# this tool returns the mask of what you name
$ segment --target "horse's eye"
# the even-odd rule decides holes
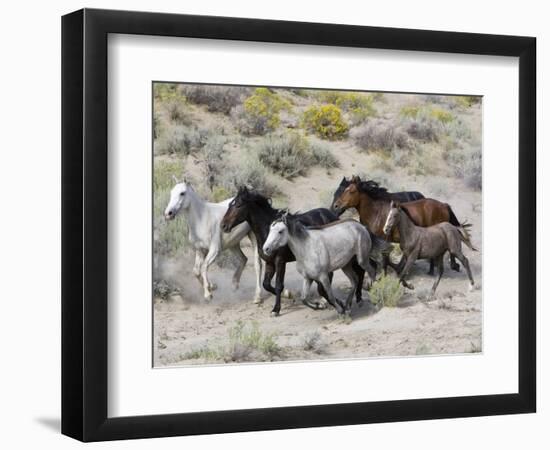
[[[185,192],[181,192],[180,195],[180,196],[184,196],[185,194]]]
[[[282,234],[282,230],[280,230],[279,232],[280,236]]]

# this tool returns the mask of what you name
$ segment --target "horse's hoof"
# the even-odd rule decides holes
[[[239,289],[239,282],[234,282],[232,283],[233,287],[233,288],[235,291]]]
[[[282,293],[282,296],[289,299],[293,299],[293,297],[292,292],[288,289],[284,289]]]
[[[475,284],[470,284],[468,289],[470,293],[471,292],[474,291],[476,288]]]
[[[358,302],[357,300],[357,305],[360,309],[364,304],[364,301],[363,300],[359,300]]]
[[[209,289],[211,290],[215,290],[217,289],[217,285],[214,283],[209,283]]]
[[[277,317],[281,314],[280,313],[276,311],[272,311],[271,313],[271,317]]]
[[[210,294],[205,294],[204,297],[204,301],[207,303],[211,302],[213,297],[212,294],[213,293],[208,293]]]
[[[262,304],[262,300],[261,297],[256,297],[255,299],[254,297],[253,304],[259,305]]]

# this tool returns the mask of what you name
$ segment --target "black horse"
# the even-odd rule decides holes
[[[286,263],[295,261],[295,256],[287,246],[282,247],[269,256],[264,254],[262,248],[269,233],[271,223],[282,215],[283,211],[273,208],[269,199],[260,194],[241,186],[236,196],[230,204],[226,213],[221,223],[221,227],[224,232],[230,232],[232,228],[246,221],[250,226],[257,239],[261,257],[266,263],[266,267],[263,284],[265,289],[277,297],[271,314],[277,316],[280,312],[280,301],[284,286],[284,279],[286,267]],[[317,226],[327,224],[338,220],[338,216],[325,208],[317,208],[295,216],[299,221],[307,226]],[[362,295],[361,291],[364,277],[364,271],[355,260],[352,267],[359,277],[359,281],[356,291],[356,300],[358,304],[362,304]],[[321,296],[329,301],[326,293],[322,285],[318,283],[318,291]],[[273,289],[271,282],[276,273],[276,283]]]
[[[426,198],[423,194],[417,191],[403,191],[399,192],[389,193],[388,194],[391,200],[397,201],[400,203],[404,203],[421,199]],[[336,210],[334,207],[334,204],[341,195],[345,189],[349,186],[351,182],[351,177],[348,181],[344,176],[334,194],[332,203],[331,204],[331,211],[335,213],[339,216],[346,210],[344,209],[340,209]],[[361,183],[369,183],[379,185],[371,180],[368,181],[361,181]]]

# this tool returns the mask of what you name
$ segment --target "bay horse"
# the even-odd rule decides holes
[[[281,296],[284,290],[284,281],[287,263],[297,260],[288,246],[284,246],[268,255],[261,249],[269,233],[271,223],[280,217],[285,212],[272,207],[270,199],[255,191],[243,186],[239,188],[237,195],[231,202],[221,222],[221,229],[226,233],[230,233],[236,227],[244,223],[248,223],[258,243],[261,258],[265,261],[265,270],[263,284],[264,289],[275,295],[275,302],[271,315],[279,316],[281,305]],[[338,220],[337,216],[326,208],[317,208],[295,216],[297,220],[308,226],[326,224]],[[358,304],[362,303],[361,291],[362,281],[361,277],[361,285],[356,291],[356,300]],[[318,282],[318,293],[328,301],[327,295],[322,285]],[[354,263],[354,267],[360,277],[361,268]],[[276,274],[275,288],[270,284]]]
[[[432,286],[431,297],[433,297],[444,271],[443,256],[447,252],[459,259],[466,270],[470,281],[470,291],[474,288],[474,281],[468,260],[462,252],[462,243],[466,244],[472,251],[477,251],[470,241],[470,236],[467,230],[461,226],[455,226],[446,221],[427,227],[420,227],[415,225],[407,209],[398,202],[391,201],[389,211],[383,229],[385,234],[389,234],[395,227],[399,230],[401,246],[405,260],[404,266],[399,276],[400,282],[409,289],[414,289],[404,280],[412,264],[418,259],[426,259],[435,260],[438,268],[438,277]]]
[[[251,241],[254,252],[254,264],[256,275],[256,286],[254,303],[261,303],[261,272],[262,264],[256,239],[248,224],[244,223],[237,227],[230,233],[221,233],[221,221],[233,197],[218,203],[210,203],[200,198],[189,182],[175,180],[175,184],[170,193],[170,198],[164,214],[166,220],[173,220],[180,211],[184,211],[188,226],[188,238],[195,251],[195,261],[193,272],[204,290],[204,298],[208,301],[212,299],[213,284],[208,280],[208,268],[223,250],[229,250],[238,259],[238,266],[233,276],[233,285],[236,290],[239,284],[240,278],[247,262],[247,258],[242,251],[240,244],[241,240],[247,236]]]
[[[296,258],[297,270],[304,278],[302,289],[302,301],[310,307],[308,299],[310,288],[313,281],[321,284],[327,294],[327,300],[336,309],[339,314],[350,313],[352,300],[355,291],[361,288],[359,277],[353,267],[353,261],[356,260],[361,269],[367,272],[371,282],[374,281],[376,273],[370,262],[370,255],[372,244],[368,230],[357,221],[352,219],[342,220],[319,226],[311,227],[306,227],[297,217],[287,213],[272,223],[268,235],[262,248],[267,257],[281,247],[288,246]],[[330,273],[341,269],[351,282],[352,288],[347,297],[345,304],[336,298],[332,290]]]
[[[421,192],[415,191],[401,191],[399,192],[388,192],[388,194],[392,200],[398,201],[402,203],[408,202],[425,198],[425,197]],[[331,206],[331,210],[336,213],[340,216],[344,212],[346,208],[340,209],[337,211],[334,210],[334,204],[351,182],[351,179],[349,180],[344,176],[341,181],[335,192],[334,191],[333,200]],[[369,182],[375,183],[373,180]]]
[[[348,185],[339,197],[334,200],[332,208],[337,214],[348,208],[356,208],[359,213],[361,223],[367,225],[372,233],[380,237],[387,237],[391,242],[399,243],[399,231],[394,227],[390,235],[386,236],[383,229],[390,207],[392,199],[391,194],[384,188],[374,181],[361,181],[359,177],[353,175]],[[470,227],[467,223],[461,224],[449,204],[430,198],[423,198],[418,200],[410,201],[400,205],[407,210],[416,226],[426,227],[443,222],[448,222],[455,226]],[[402,268],[404,262],[403,257],[398,265],[391,263],[388,258],[387,264],[399,272]],[[460,271],[459,264],[455,261],[455,257],[451,253],[451,268],[456,271]],[[435,262],[431,261],[429,274],[433,274]]]

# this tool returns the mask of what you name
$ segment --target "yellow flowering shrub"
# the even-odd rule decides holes
[[[333,140],[342,138],[347,134],[349,127],[344,118],[341,109],[335,105],[331,104],[320,105],[322,106],[313,105],[306,109],[302,118],[303,126],[310,131],[316,133],[320,138]]]
[[[376,110],[373,104],[376,97],[372,94],[366,94],[358,92],[326,91],[319,91],[317,98],[324,103],[333,104],[349,114],[351,120],[355,125],[365,120],[366,118],[376,116]]]
[[[244,103],[244,113],[251,118],[258,120],[265,124],[266,131],[273,130],[279,126],[280,122],[279,113],[284,109],[290,109],[291,106],[289,102],[267,88],[256,88],[254,94],[247,98]]]
[[[431,108],[430,113],[431,117],[439,121],[440,122],[445,124],[453,121],[455,117],[452,113],[444,109],[438,108]]]

